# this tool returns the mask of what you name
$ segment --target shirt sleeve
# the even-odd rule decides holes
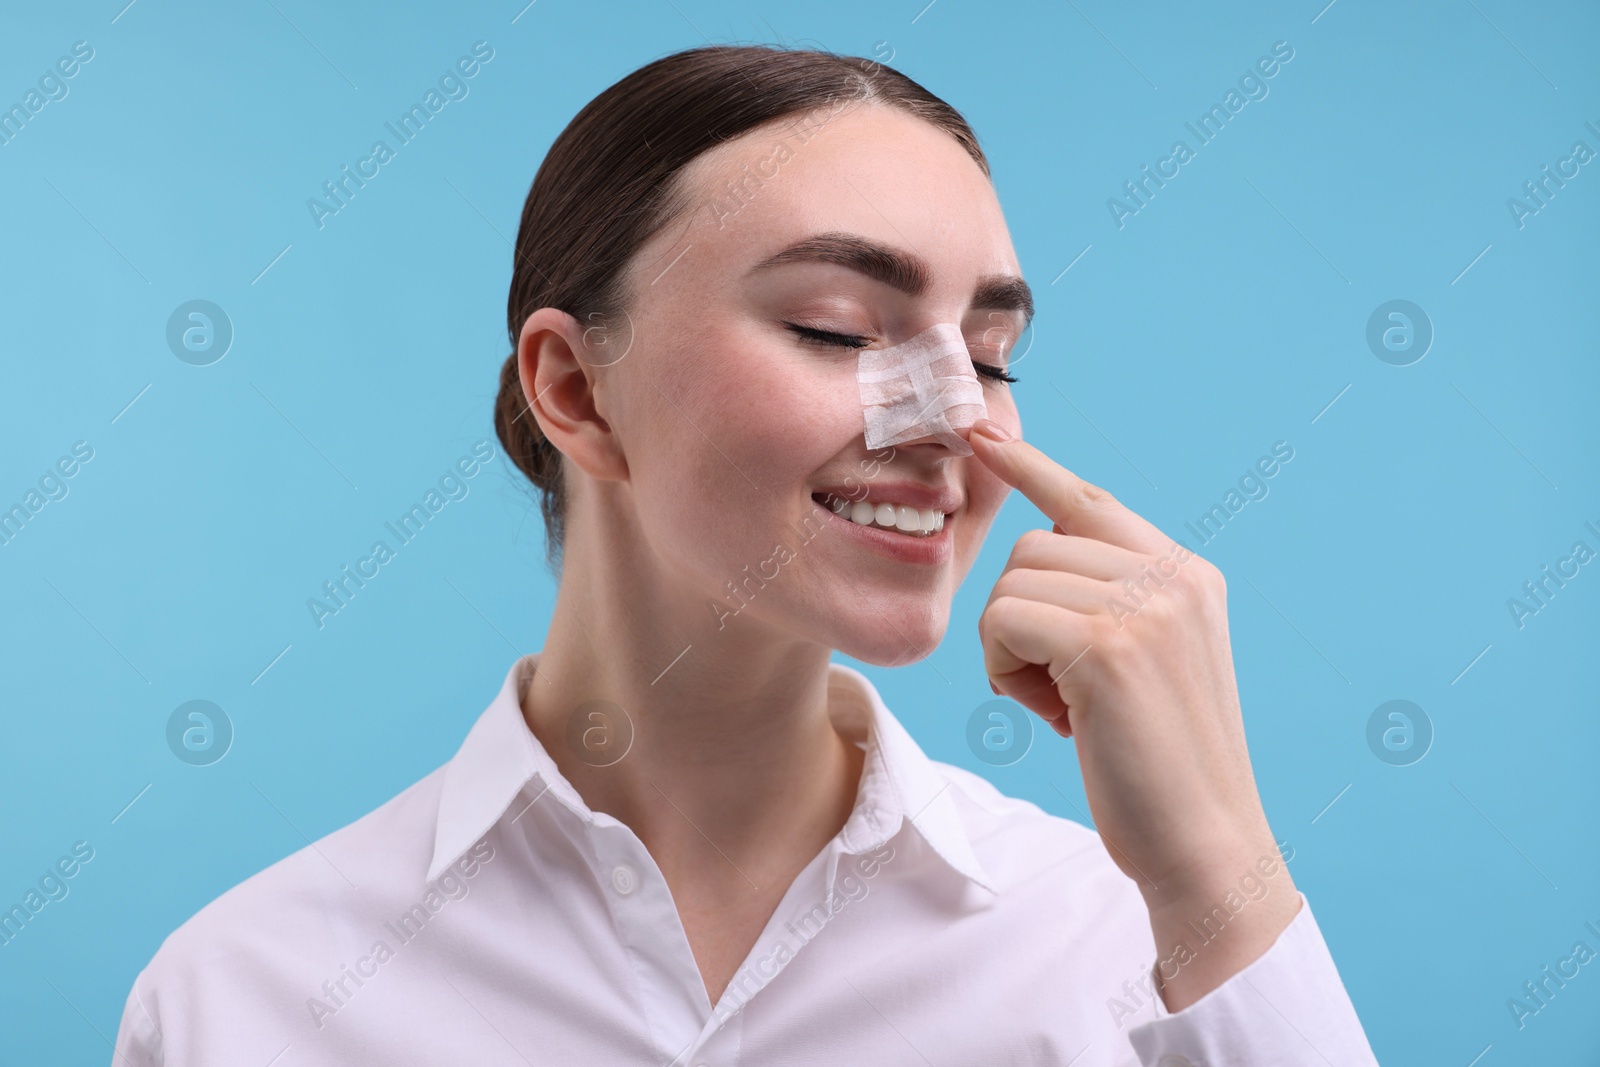
[[[126,1001],[113,1052],[113,1067],[161,1067],[164,1061],[160,1032],[140,996],[140,985],[145,979],[145,972],[141,972],[135,980]]]
[[[1271,947],[1260,957],[1194,1003],[1171,1014],[1157,996],[1157,1019],[1131,1028],[1128,1037],[1144,1067],[1379,1067],[1305,896],[1301,893],[1301,908]]]

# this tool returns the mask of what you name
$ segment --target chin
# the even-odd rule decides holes
[[[901,667],[920,661],[930,655],[942,641],[948,622],[948,614],[942,613],[938,619],[928,620],[921,625],[909,625],[898,619],[891,625],[886,617],[875,615],[859,620],[863,628],[856,632],[838,635],[833,648],[859,661],[877,667]]]

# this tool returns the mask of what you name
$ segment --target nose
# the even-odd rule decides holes
[[[965,374],[958,373],[936,379],[932,397],[922,410],[918,419],[891,443],[904,447],[927,442],[940,442],[958,455],[969,456],[974,452],[965,437],[974,422],[987,416],[987,410],[982,398],[981,384],[971,366],[970,359],[963,356],[962,362],[966,368]]]
[[[961,328],[952,322],[934,325],[900,345],[880,350],[861,349],[858,365],[858,380],[863,407],[866,445],[869,450],[929,440],[940,441],[958,455],[973,455],[963,435],[977,419],[988,416],[981,388]]]

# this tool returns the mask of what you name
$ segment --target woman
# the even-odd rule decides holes
[[[519,660],[453,760],[376,811],[236,886],[170,936],[130,992],[117,1047],[132,1064],[537,1063],[653,1064],[888,1063],[1133,1065],[1375,1063],[1330,957],[1265,819],[1249,765],[1229,650],[1223,581],[1214,568],[1023,441],[1005,360],[1033,313],[982,153],[962,117],[914,82],[876,62],[743,46],[678,52],[635,71],[586,106],[550,148],[523,209],[509,302],[511,342],[495,417],[504,450],[539,488],[560,591],[544,649]],[[943,639],[952,598],[1010,487],[1022,491],[1054,524],[1019,539],[978,625],[990,684],[1075,739],[1097,834],[924,755],[862,674],[829,661],[834,650],[885,668],[916,662]]]

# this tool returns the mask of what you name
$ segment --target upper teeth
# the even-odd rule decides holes
[[[824,494],[824,501],[831,510],[859,525],[874,525],[918,536],[930,536],[942,529],[946,513],[937,509],[921,508],[887,502],[852,501],[830,494]]]

